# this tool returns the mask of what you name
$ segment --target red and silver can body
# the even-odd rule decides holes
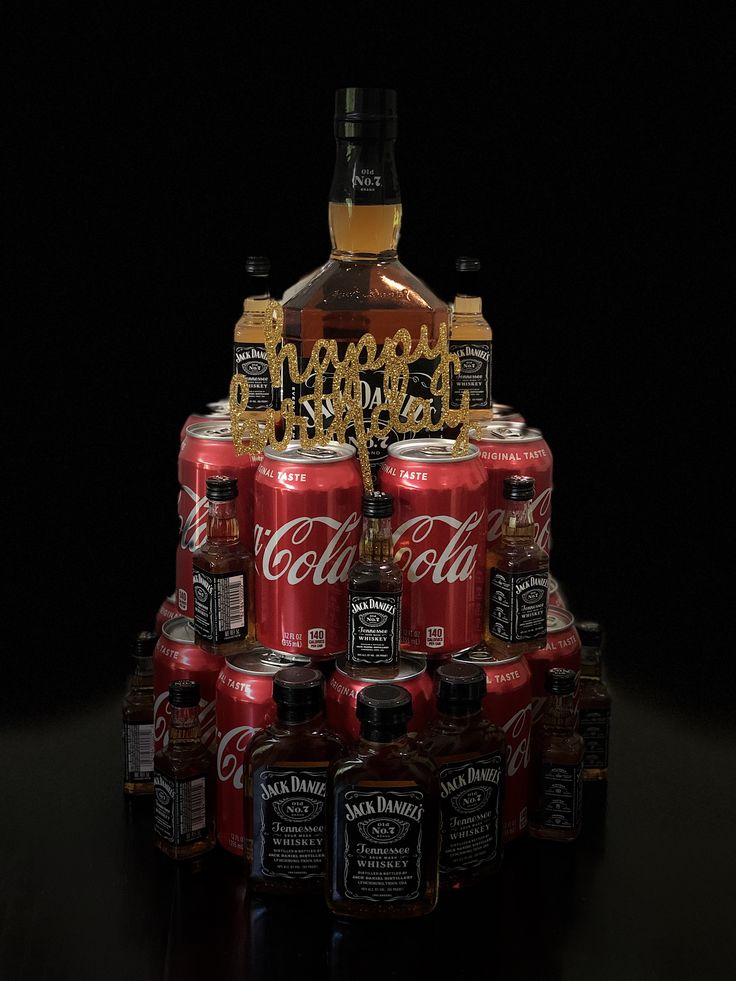
[[[364,688],[378,683],[375,678],[365,679],[353,677],[346,672],[344,657],[337,657],[335,670],[327,684],[326,693],[326,712],[329,726],[349,740],[357,742],[360,736],[360,725],[356,715],[357,695]],[[395,678],[382,683],[402,686],[409,692],[412,698],[412,715],[408,725],[408,732],[418,732],[424,729],[434,716],[436,711],[433,681],[426,668],[426,661],[423,657],[411,655],[400,655],[399,674]]]
[[[403,650],[441,659],[478,644],[481,638],[485,571],[486,478],[476,446],[457,456],[452,455],[453,440],[435,438],[406,440],[392,445],[380,471],[380,488],[395,499],[392,523],[395,560],[402,570],[404,578],[402,612],[401,646]]]
[[[176,603],[176,592],[170,596],[164,598],[157,612],[155,620],[154,631],[159,637],[161,635],[163,624],[171,620],[180,615]]]
[[[229,424],[215,425],[204,423],[190,426],[180,449],[178,471],[180,488],[178,502],[180,528],[176,566],[177,606],[181,614],[193,615],[192,572],[192,553],[203,544],[206,538],[208,508],[206,494],[206,479],[219,474],[238,478],[238,495],[236,503],[241,540],[249,551],[253,552],[253,493],[255,473],[261,457],[248,454],[236,456]]]
[[[532,696],[531,673],[524,656],[496,660],[489,657],[487,648],[481,646],[477,651],[465,652],[456,659],[482,666],[486,674],[488,689],[483,705],[484,715],[505,732],[506,740],[506,762],[503,807],[503,829],[504,843],[521,836],[527,827],[527,805],[529,794],[529,769],[532,721]]]
[[[256,628],[259,642],[276,651],[326,659],[346,650],[347,628],[348,572],[358,554],[362,523],[363,486],[353,447],[335,443],[304,450],[297,442],[280,451],[267,447],[255,477],[255,506]]]
[[[501,422],[512,422],[525,423],[525,419],[521,413],[513,407],[507,404],[499,403],[493,401],[492,410],[493,419],[496,423]]]
[[[282,668],[296,665],[295,659],[287,659],[260,647],[226,657],[216,682],[217,780],[217,835],[220,845],[234,855],[242,856],[244,852],[244,799],[243,764],[245,751],[255,732],[269,725],[276,716],[276,705],[272,698],[273,676]],[[305,657],[301,663],[309,664]]]
[[[195,642],[193,624],[190,619],[180,616],[165,623],[154,652],[154,748],[156,753],[168,744],[171,712],[169,702],[169,686],[172,681],[187,679],[196,680],[200,686],[199,715],[202,743],[214,754],[216,741],[215,710],[216,681],[223,664],[223,656],[205,653]]]
[[[535,478],[535,497],[531,505],[532,514],[537,526],[535,540],[549,554],[551,543],[551,502],[553,486],[553,463],[551,451],[539,430],[530,428],[523,424],[508,423],[504,422],[483,426],[477,425],[471,430],[470,441],[479,448],[481,462],[487,472],[487,504],[488,524],[487,547],[491,552],[500,539],[505,503],[503,497],[503,483],[505,478],[516,474]]]
[[[526,654],[532,678],[533,716],[533,724],[535,728],[540,725],[546,701],[545,678],[548,670],[555,667],[571,669],[579,674],[581,662],[581,644],[575,625],[573,614],[562,607],[548,607],[547,622],[547,637],[546,646],[542,649]]]

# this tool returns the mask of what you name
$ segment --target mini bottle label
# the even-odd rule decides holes
[[[524,572],[510,573],[494,567],[489,578],[489,626],[491,635],[510,643],[527,640],[535,640],[546,636],[547,622],[548,573],[546,569]]]
[[[424,794],[420,789],[365,788],[361,786],[341,791],[336,802],[337,819],[344,829],[343,846],[335,857],[339,881],[347,898],[378,903],[407,902],[418,898],[423,888],[423,852]]]
[[[542,823],[544,827],[558,829],[574,829],[580,821],[582,800],[582,760],[579,764],[544,763],[542,777]]]
[[[491,395],[492,353],[492,341],[449,340],[449,352],[458,355],[460,362],[460,372],[453,371],[450,404],[453,408],[459,407],[462,394],[467,391],[470,399],[469,409],[490,409],[492,404]]]
[[[154,743],[153,723],[131,721],[123,721],[124,768],[124,778],[126,782],[149,782],[153,780]]]
[[[610,727],[610,712],[597,710],[581,710],[579,718],[579,731],[585,742],[583,765],[585,769],[605,769],[608,765],[609,731]]]
[[[213,643],[244,639],[247,633],[245,600],[246,576],[243,572],[214,573],[194,567],[193,572],[194,624],[195,630],[202,638]]]
[[[440,777],[442,820],[442,839],[440,855],[440,873],[454,873],[472,869],[491,862],[497,857],[501,841],[500,788],[504,765],[503,754],[499,752],[472,760],[440,765]]]
[[[235,341],[233,347],[233,374],[242,374],[248,382],[249,393],[247,409],[251,411],[264,411],[272,408],[273,392],[270,377],[265,344],[259,343],[246,343]]]
[[[154,774],[154,830],[158,836],[176,846],[191,844],[206,838],[208,833],[208,823],[205,776],[176,780],[158,771]]]
[[[324,875],[326,781],[327,768],[323,767],[295,768],[264,768],[254,774],[253,801],[254,813],[253,872],[267,878],[298,879],[316,878]]]
[[[382,594],[368,595],[350,592],[349,601],[348,638],[347,657],[348,663],[364,665],[398,664],[401,620],[401,594]]]

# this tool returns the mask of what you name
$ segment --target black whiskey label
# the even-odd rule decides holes
[[[453,370],[450,403],[451,408],[459,408],[462,393],[469,392],[470,409],[491,409],[492,341],[476,341],[450,340],[449,345],[449,352],[458,355],[460,362],[460,373]]]
[[[608,764],[610,720],[610,711],[594,710],[581,710],[579,718],[579,731],[585,743],[583,765],[585,769],[607,768]]]
[[[545,637],[547,630],[548,571],[544,570],[510,573],[494,567],[489,578],[489,626],[491,635],[510,643],[526,640],[533,640]]]
[[[545,763],[543,765],[542,782],[542,825],[547,828],[570,829],[577,827],[581,817],[582,795],[582,763],[575,764]]]
[[[203,639],[215,643],[245,638],[247,631],[245,598],[246,592],[246,576],[244,572],[215,573],[195,568],[193,570],[194,622],[195,630]]]
[[[304,879],[324,876],[325,836],[326,768],[265,768],[255,773],[253,790],[254,824],[253,873],[269,878]]]
[[[344,829],[343,846],[335,857],[338,877],[347,898],[379,903],[407,902],[418,898],[424,887],[423,862],[424,794],[420,789],[367,788],[359,787],[341,791],[336,802],[337,819]]]
[[[498,752],[472,760],[440,765],[441,806],[442,810],[442,835],[440,857],[440,872],[453,873],[472,869],[491,862],[497,857],[501,843],[501,823],[500,790],[504,761],[502,753]]]
[[[440,362],[423,358],[412,362],[404,398],[398,414],[401,421],[410,424],[417,421],[418,409],[417,398],[431,402],[433,421],[439,419],[441,408],[441,396],[431,394],[432,377]],[[321,407],[315,407],[314,394],[315,375],[310,375],[302,384],[293,384],[285,365],[282,377],[282,398],[292,398],[299,414],[315,420],[315,413],[321,411],[323,428],[327,429],[334,419],[334,408],[330,394],[325,394],[321,400]],[[401,434],[387,427],[389,418],[387,409],[378,412],[378,420],[386,431],[384,436],[369,438],[367,446],[372,471],[375,476],[380,465],[388,454],[388,447],[398,440],[439,436],[440,432],[432,432],[418,425]],[[370,427],[373,410],[384,402],[384,374],[381,370],[360,372],[363,415],[365,427]],[[328,393],[332,391],[334,371],[329,368],[324,374],[323,392]],[[350,425],[346,431],[346,441],[357,447],[354,426]],[[337,356],[343,358],[349,343],[337,341]],[[299,360],[300,373],[305,374],[310,358],[301,356]],[[309,435],[314,434],[313,426],[308,426]]]
[[[153,769],[154,747],[153,724],[126,720],[123,724],[124,769],[124,778],[126,782],[149,782],[153,780]]]
[[[377,665],[386,664],[398,664],[401,620],[401,594],[380,594],[368,595],[350,592],[349,600],[347,660],[349,664]]]
[[[394,154],[393,142],[366,139],[352,142],[338,139],[336,162],[330,193],[330,202],[343,204],[349,201],[357,205],[383,205],[400,203],[400,192]]]
[[[260,343],[244,343],[236,341],[233,346],[233,374],[242,374],[248,382],[249,395],[246,409],[253,411],[262,411],[270,409],[273,403],[273,394],[265,345]]]
[[[176,846],[189,844],[205,839],[208,833],[208,821],[205,776],[176,780],[157,771],[154,776],[154,829],[158,836]]]

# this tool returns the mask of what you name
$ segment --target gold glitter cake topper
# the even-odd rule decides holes
[[[429,343],[427,326],[421,327],[418,343],[403,328],[384,341],[380,350],[374,337],[368,332],[356,342],[349,342],[341,359],[335,340],[315,340],[307,366],[300,372],[296,345],[282,341],[283,311],[279,303],[271,300],[264,335],[271,385],[280,387],[282,366],[296,386],[310,381],[314,392],[299,398],[300,407],[310,407],[314,414],[299,415],[292,399],[283,399],[279,410],[270,409],[257,415],[247,409],[249,394],[248,381],[242,373],[235,374],[231,380],[229,400],[232,436],[236,454],[260,454],[266,445],[282,450],[291,442],[297,441],[306,449],[335,441],[345,444],[347,430],[352,428],[351,440],[356,446],[365,488],[369,492],[373,487],[368,447],[369,440],[419,430],[435,432],[446,426],[451,429],[460,428],[453,450],[454,455],[468,451],[469,393],[463,392],[459,408],[450,408],[451,367],[460,372],[459,356],[449,352],[446,325],[441,324],[436,344]],[[412,398],[408,414],[402,419],[401,410],[407,402],[410,365],[420,359],[437,362],[430,384],[432,399]],[[383,370],[383,401],[372,408],[368,424],[362,405],[361,372],[373,372]],[[328,422],[323,411],[326,402],[332,412]],[[437,397],[440,401],[439,413],[434,408]],[[329,373],[329,388],[324,388]],[[283,424],[283,435],[277,435]]]

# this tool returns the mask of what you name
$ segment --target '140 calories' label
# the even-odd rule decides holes
[[[348,663],[368,665],[374,665],[398,663],[401,619],[401,594],[391,594],[363,595],[351,592],[349,600],[348,642],[347,653]]]
[[[500,788],[504,764],[502,752],[497,752],[468,761],[440,764],[440,776],[442,819],[442,843],[440,855],[440,872],[453,873],[472,869],[492,862],[497,856],[501,840]]]
[[[420,789],[358,788],[344,790],[344,796],[336,803],[344,828],[344,846],[337,857],[339,877],[343,884],[345,896],[353,899],[379,903],[404,902],[416,899],[422,890],[422,833],[424,813],[424,795]]]
[[[247,343],[235,342],[233,350],[233,373],[243,375],[247,382],[249,394],[248,398],[247,409],[251,411],[264,411],[272,408],[273,394],[265,345],[260,343]]]
[[[460,373],[453,371],[450,404],[453,409],[459,407],[463,392],[469,392],[469,409],[491,409],[492,341],[449,340],[449,351],[460,358]]]
[[[324,876],[326,776],[326,768],[265,768],[256,772],[254,777],[253,802],[254,810],[253,873],[267,878],[304,879]]]
[[[548,573],[546,569],[511,573],[494,567],[489,578],[489,627],[492,635],[510,643],[528,640],[534,640],[545,637],[547,630]]]
[[[243,572],[215,573],[193,568],[194,620],[195,631],[204,639],[213,643],[244,639],[246,635],[245,587],[246,577]]]

